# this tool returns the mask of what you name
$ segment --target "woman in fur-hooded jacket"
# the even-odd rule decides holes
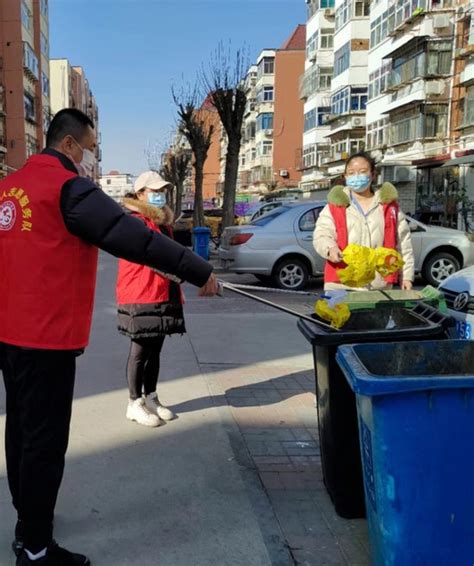
[[[337,271],[347,266],[342,260],[342,252],[348,244],[357,244],[372,248],[384,247],[397,249],[401,253],[404,263],[401,272],[384,278],[378,274],[370,286],[371,290],[389,288],[398,282],[403,290],[410,290],[413,284],[415,264],[410,229],[406,219],[398,204],[398,193],[394,186],[385,182],[377,192],[372,188],[376,178],[375,162],[369,155],[362,152],[350,157],[346,163],[345,172],[346,187],[336,186],[328,193],[328,204],[321,212],[316,223],[313,241],[316,252],[326,260],[324,278],[324,290],[351,289],[341,283]]]
[[[120,259],[116,289],[118,308],[118,331],[131,339],[130,350],[127,366],[127,377],[129,389],[129,401],[126,415],[128,419],[146,426],[158,427],[162,420],[169,421],[175,417],[172,411],[160,403],[156,390],[159,375],[161,352],[166,336],[185,333],[183,309],[183,295],[179,285],[150,268]],[[123,204],[130,214],[138,218],[151,229],[172,238],[173,213],[166,204],[166,191],[170,186],[159,174],[150,171],[139,176],[134,186],[134,194],[129,198],[124,199]]]

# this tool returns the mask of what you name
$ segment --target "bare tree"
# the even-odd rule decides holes
[[[170,198],[170,203],[175,213],[180,215],[182,207],[182,200],[184,189],[184,184],[188,175],[189,167],[191,160],[191,156],[189,152],[181,150],[174,152],[171,149],[166,155],[160,172],[164,179],[172,184],[175,188],[175,198]]]
[[[201,104],[201,97],[198,86],[190,87],[191,86],[183,87],[178,93],[173,87],[172,92],[173,99],[178,109],[179,131],[187,139],[193,154],[193,165],[195,172],[195,184],[194,221],[194,227],[204,226],[203,193],[204,171],[204,165],[208,155],[209,148],[211,144],[214,127],[210,120],[209,111],[203,110]]]
[[[247,50],[239,49],[233,54],[229,45],[227,50],[221,42],[212,56],[207,69],[202,70],[202,79],[211,101],[218,113],[227,137],[227,147],[223,195],[223,228],[234,224],[235,220],[234,212],[239,163],[239,159],[242,137],[242,128],[247,99],[244,81],[248,67],[248,59]]]

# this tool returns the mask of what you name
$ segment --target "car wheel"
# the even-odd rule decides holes
[[[460,264],[457,258],[446,252],[439,252],[428,258],[423,265],[422,274],[424,279],[431,285],[436,287],[448,277],[460,269]]]
[[[305,288],[309,281],[309,272],[305,263],[298,259],[287,258],[278,263],[274,271],[273,278],[274,282],[279,288],[289,290],[300,290]]]

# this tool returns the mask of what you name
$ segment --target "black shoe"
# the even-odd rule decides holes
[[[15,539],[12,543],[12,549],[17,558],[21,553],[24,547],[23,532],[23,522],[20,520],[18,520],[15,529]]]
[[[47,551],[46,556],[40,559],[33,561],[29,559],[25,551],[22,551],[16,562],[16,566],[90,566],[90,560],[85,556],[80,554],[72,553],[63,548],[59,547],[53,540]]]

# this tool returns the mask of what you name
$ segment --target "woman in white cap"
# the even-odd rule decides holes
[[[130,351],[127,365],[127,377],[129,389],[129,400],[126,414],[126,418],[146,426],[157,427],[164,421],[171,421],[175,416],[171,410],[160,403],[156,390],[160,368],[160,357],[165,337],[177,333],[182,335],[185,331],[183,308],[183,295],[179,285],[150,268],[120,259],[117,283],[118,331],[131,339]],[[144,222],[149,228],[172,238],[173,213],[166,203],[166,192],[171,186],[156,172],[149,171],[140,175],[136,180],[132,197],[124,199],[123,203],[130,213]]]

